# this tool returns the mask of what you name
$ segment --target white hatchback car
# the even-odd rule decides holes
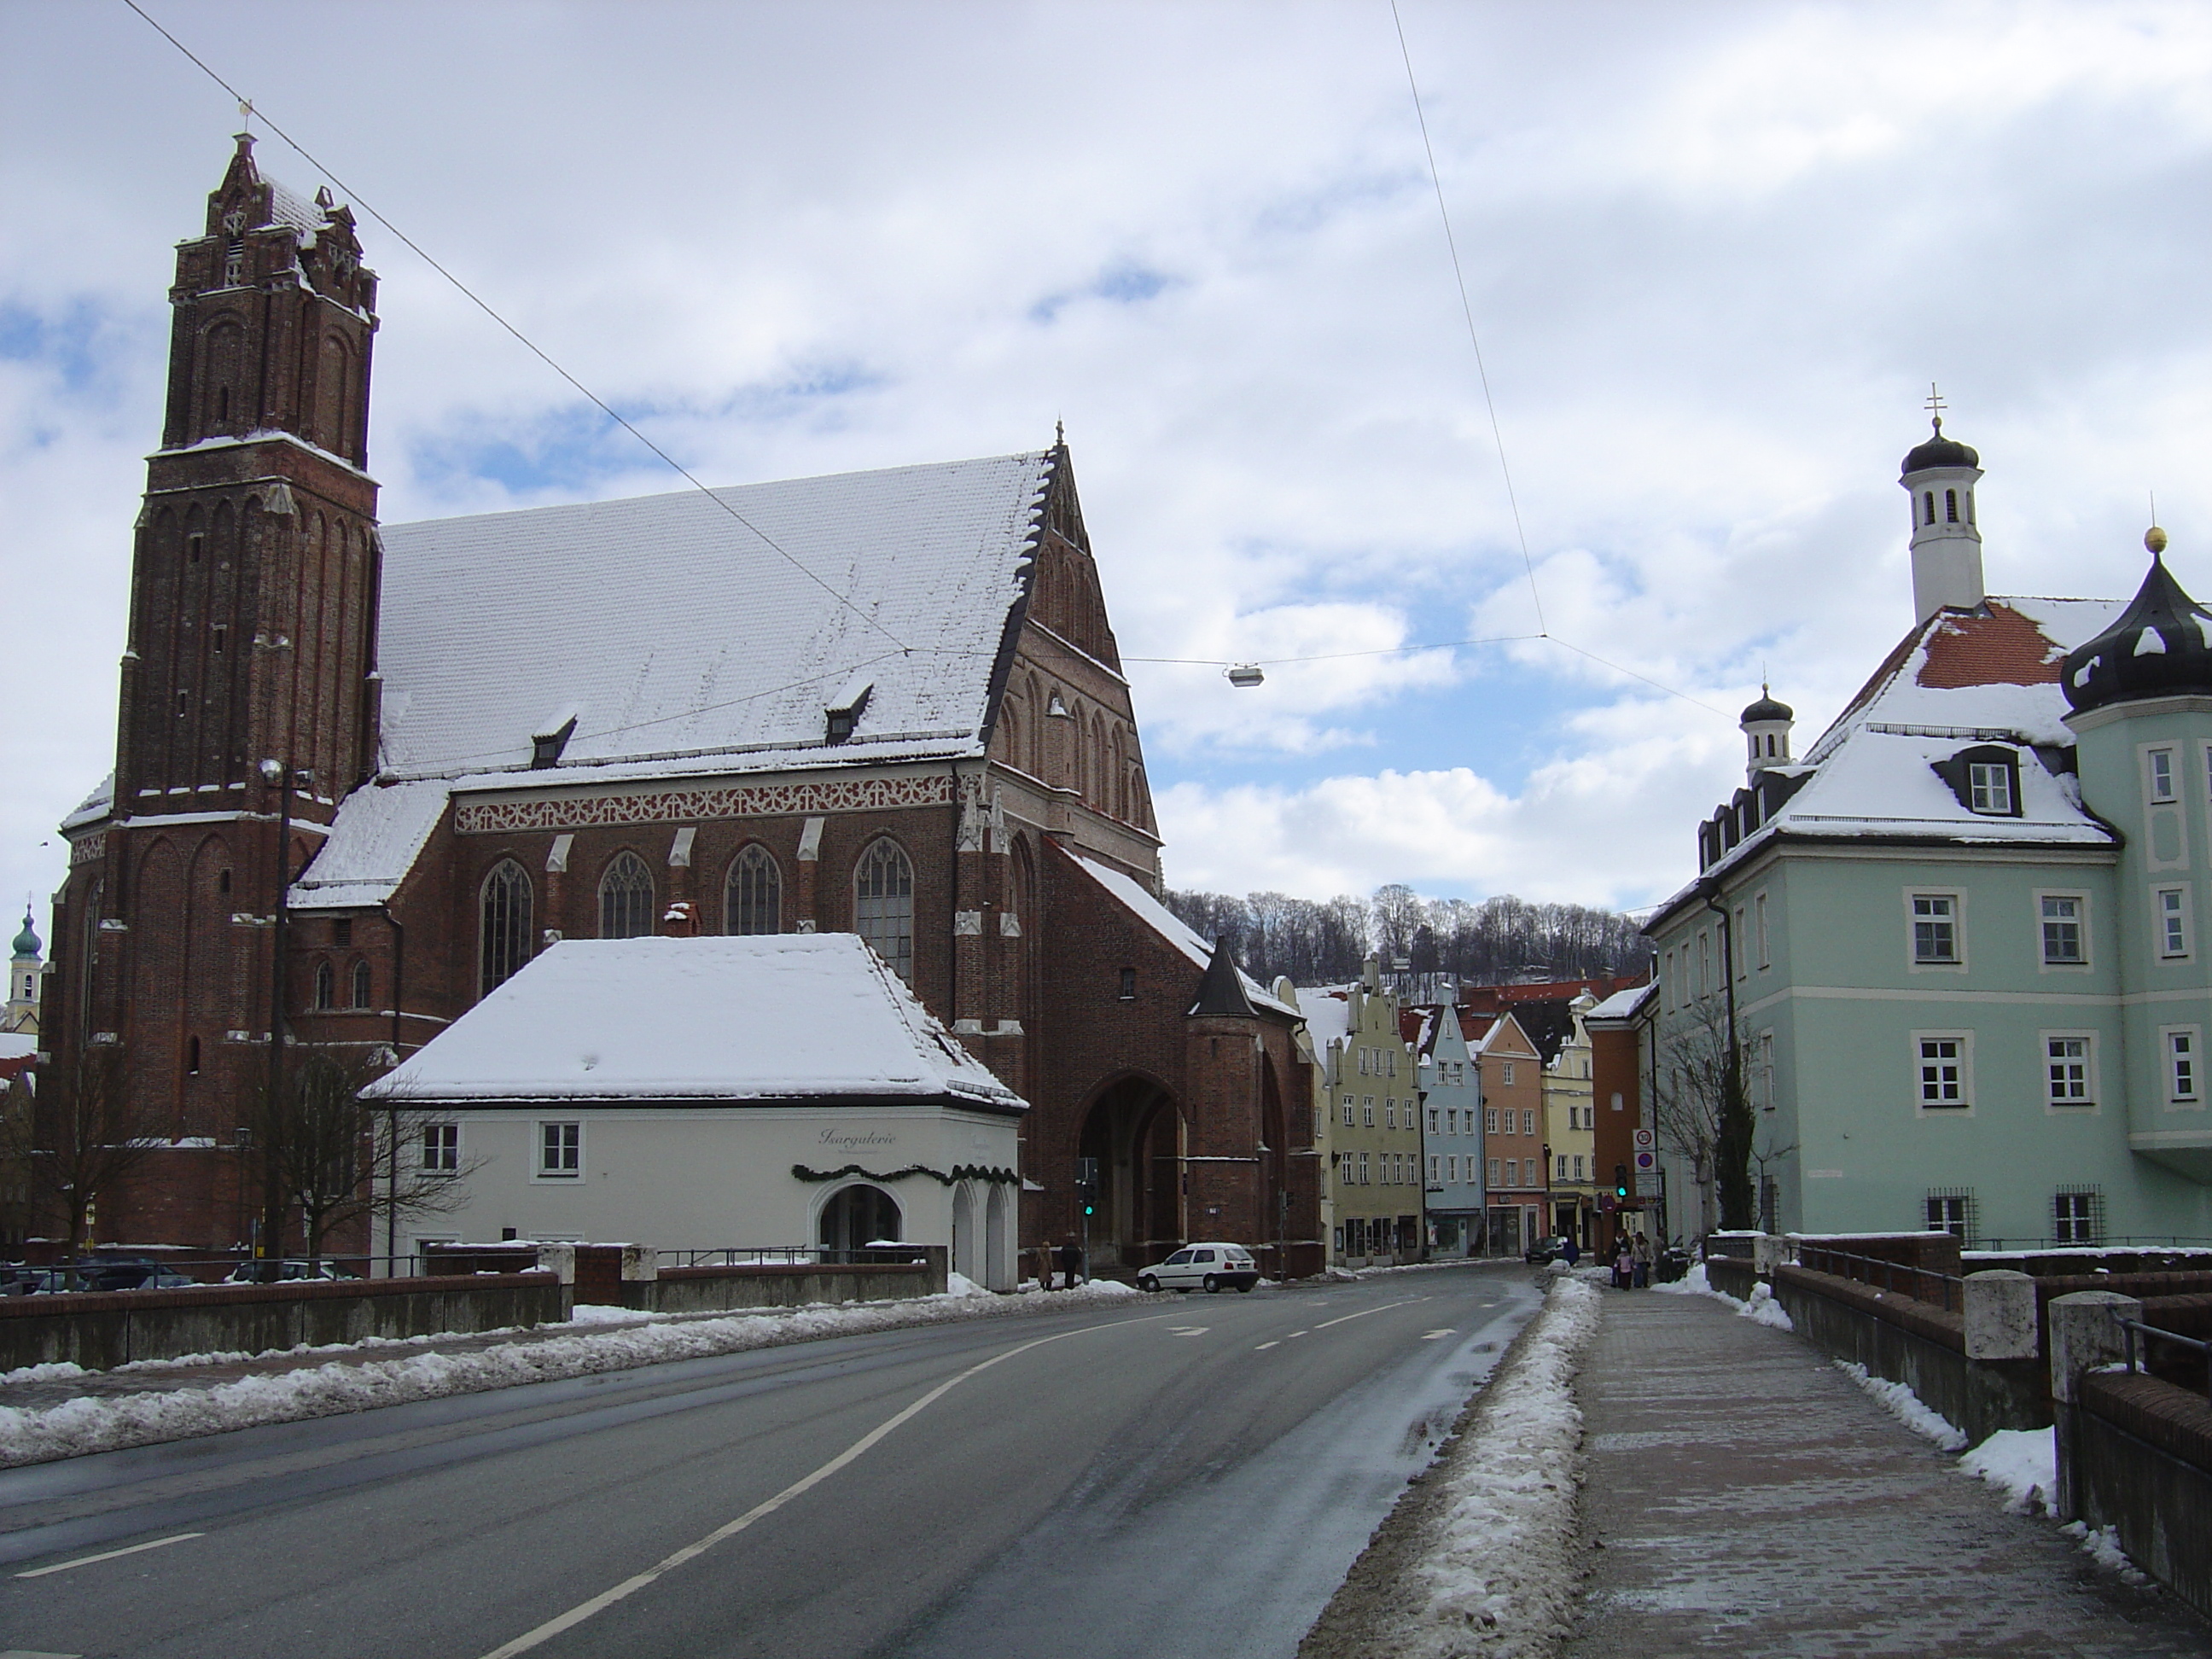
[[[1196,1288],[1216,1293],[1225,1285],[1247,1293],[1259,1282],[1261,1275],[1254,1259],[1244,1247],[1226,1242],[1188,1245],[1138,1276],[1139,1288],[1148,1292],[1166,1289],[1185,1291]]]

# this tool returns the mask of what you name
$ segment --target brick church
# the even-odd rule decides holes
[[[1131,1267],[1194,1237],[1291,1244],[1292,1271],[1320,1263],[1310,1083],[1292,1039],[1297,1016],[1159,906],[1159,846],[1137,729],[1064,441],[1036,453],[380,527],[368,442],[377,289],[347,208],[264,180],[242,136],[198,236],[179,246],[166,418],[137,524],[114,775],[66,820],[71,874],[57,896],[45,1024],[55,1092],[107,1048],[158,1147],[100,1211],[102,1238],[227,1250],[246,1238],[258,1189],[245,1108],[277,1066],[313,1046],[389,1062],[419,1048],[555,940],[646,933],[857,932],[1030,1109],[1022,1130],[1024,1243],[1078,1231],[1077,1159],[1098,1160],[1094,1261]]]

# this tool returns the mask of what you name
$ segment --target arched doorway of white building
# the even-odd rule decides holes
[[[847,1261],[872,1241],[901,1239],[903,1216],[896,1200],[883,1188],[865,1183],[854,1183],[838,1188],[823,1203],[817,1223],[817,1239],[826,1261]]]

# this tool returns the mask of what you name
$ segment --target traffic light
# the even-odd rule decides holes
[[[1086,1198],[1082,1206],[1082,1214],[1087,1218],[1093,1216],[1096,1212],[1095,1204]]]
[[[1626,1164],[1616,1163],[1613,1179],[1614,1194],[1617,1200],[1626,1200],[1629,1195],[1628,1173]]]

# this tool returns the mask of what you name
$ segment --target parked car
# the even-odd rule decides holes
[[[1186,1246],[1139,1275],[1139,1287],[1147,1292],[1165,1290],[1185,1291],[1199,1287],[1212,1294],[1230,1285],[1241,1292],[1249,1292],[1261,1277],[1254,1259],[1243,1246],[1221,1242]]]
[[[154,1259],[140,1256],[100,1254],[79,1260],[75,1267],[77,1288],[104,1292],[154,1287],[164,1273],[173,1282],[191,1282]]]
[[[1563,1257],[1568,1241],[1562,1236],[1556,1236],[1534,1241],[1524,1253],[1524,1261],[1529,1265],[1544,1265]]]
[[[226,1282],[261,1284],[312,1279],[328,1280],[359,1278],[331,1261],[319,1259],[265,1259],[242,1262],[229,1276]]]
[[[21,1294],[53,1294],[82,1288],[66,1268],[46,1267],[25,1269],[20,1273],[18,1282],[24,1287]]]

